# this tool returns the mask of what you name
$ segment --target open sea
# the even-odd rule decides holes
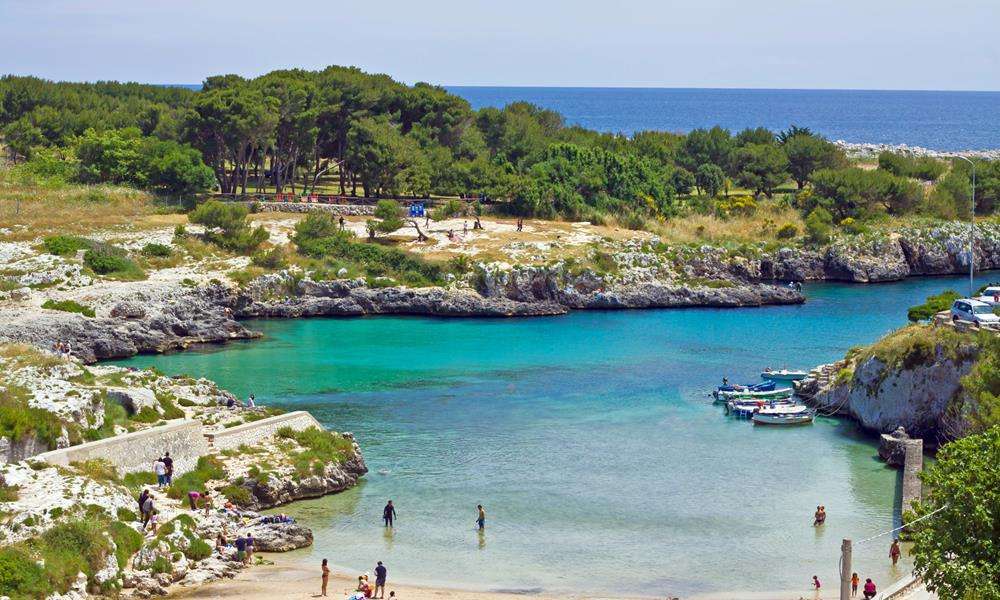
[[[355,571],[371,570],[378,559],[387,563],[391,580],[491,589],[685,597],[728,591],[785,591],[788,599],[807,595],[813,573],[834,590],[841,538],[860,540],[895,527],[899,474],[876,459],[875,439],[846,420],[821,418],[809,427],[768,428],[727,417],[708,395],[724,375],[735,381],[754,381],[764,366],[806,368],[841,358],[849,347],[870,342],[905,323],[906,308],[945,288],[964,289],[964,277],[941,277],[873,285],[808,284],[805,305],[743,309],[692,309],[576,312],[558,317],[489,320],[394,317],[252,321],[248,325],[264,332],[265,339],[160,356],[141,356],[119,363],[211,378],[244,398],[251,392],[264,404],[311,411],[328,428],[356,433],[371,471],[360,486],[344,493],[281,508],[313,528],[316,544],[299,555],[312,566],[323,559]],[[855,570],[883,587],[904,574],[907,562],[890,567],[887,536],[854,549]],[[392,498],[400,516],[392,532],[380,526],[381,507]],[[489,514],[485,534],[475,531],[475,506],[481,502]],[[824,528],[812,528],[812,513],[822,503],[830,515]]]
[[[1000,92],[748,89],[619,88],[474,87],[456,87],[446,86],[448,90],[467,99],[475,109],[487,106],[501,107],[515,101],[523,100],[564,114],[567,123],[606,132],[631,134],[643,130],[686,132],[696,128],[719,125],[734,131],[749,127],[763,126],[778,131],[794,124],[811,128],[832,140],[910,145],[939,150],[979,150],[1000,148]]]

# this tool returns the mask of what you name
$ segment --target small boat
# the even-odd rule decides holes
[[[754,424],[769,425],[792,425],[807,424],[812,422],[816,413],[804,405],[794,405],[792,406],[784,406],[766,407],[759,410],[754,413],[751,418]]]
[[[733,384],[723,385],[716,388],[717,391],[733,392],[734,391],[770,391],[775,389],[776,385],[774,381],[765,381],[755,384]]]
[[[803,379],[809,375],[805,371],[782,369],[780,370],[766,370],[761,373],[761,377],[768,380],[787,381],[795,381]]]
[[[763,400],[739,399],[732,399],[727,401],[726,406],[726,413],[741,418],[749,418],[758,411],[763,409],[781,407],[790,407],[795,405],[795,401],[790,398],[765,401]]]
[[[795,391],[791,388],[782,388],[766,391],[716,391],[715,396],[717,400],[743,399],[750,400],[772,400],[790,398]]]

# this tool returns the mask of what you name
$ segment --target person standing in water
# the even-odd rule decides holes
[[[481,504],[477,506],[478,512],[477,521],[476,521],[478,528],[481,532],[485,527],[486,514],[484,509]]]
[[[397,516],[392,500],[388,500],[386,505],[383,510],[383,519],[385,527],[393,527],[394,520]]]
[[[330,575],[330,570],[328,566],[328,560],[324,558],[321,565],[322,573],[322,579],[321,596],[327,596],[327,591],[328,583]]]
[[[901,551],[898,538],[894,539],[891,545],[889,553],[893,566],[896,565],[901,555]]]
[[[851,578],[851,593],[852,597],[856,596],[857,594],[859,582],[859,576],[855,571]]]
[[[814,515],[814,526],[823,525],[825,522],[826,514],[824,506],[820,505],[821,506],[817,506],[817,509]]]

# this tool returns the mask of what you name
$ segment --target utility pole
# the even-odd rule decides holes
[[[840,594],[840,600],[851,600],[852,553],[852,540],[843,538],[842,543]]]
[[[974,263],[975,215],[976,167],[975,162],[965,156],[957,155],[956,158],[963,160],[969,163],[972,167],[971,180],[971,207],[970,226],[969,249],[969,282],[970,290],[969,297],[972,298],[975,292],[974,283]]]

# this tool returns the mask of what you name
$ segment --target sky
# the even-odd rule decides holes
[[[472,85],[1000,90],[1000,0],[469,0],[238,0],[0,0],[0,74],[32,74],[60,81],[126,80],[156,83],[199,83],[208,75],[230,73],[253,76],[278,68],[320,68],[332,64],[357,66],[367,71],[386,73],[403,82],[425,81],[445,85]]]

